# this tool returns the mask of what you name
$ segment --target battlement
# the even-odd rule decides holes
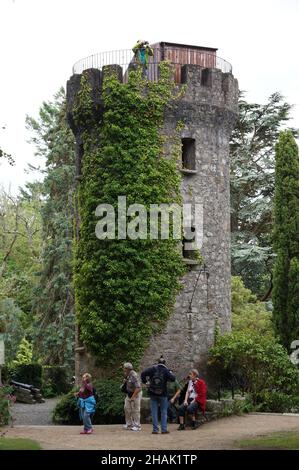
[[[197,105],[205,105],[228,109],[232,112],[237,114],[238,110],[238,82],[230,72],[223,72],[219,69],[215,68],[207,68],[194,64],[185,64],[180,67],[180,73],[181,81],[177,86],[185,86],[186,90],[182,98],[182,102],[197,103]],[[86,76],[92,90],[92,99],[94,107],[95,116],[99,116],[102,111],[102,101],[101,96],[103,79],[106,73],[109,74],[113,73],[118,80],[122,83],[126,83],[130,70],[135,68],[136,64],[130,64],[125,73],[120,65],[114,64],[102,66],[102,70],[95,68],[85,69],[82,74],[74,74],[67,83],[67,113],[69,125],[76,135],[80,130],[76,128],[72,115],[77,93],[79,92],[82,75]],[[177,73],[177,65],[172,72]]]

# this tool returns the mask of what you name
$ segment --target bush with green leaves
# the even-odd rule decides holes
[[[70,380],[67,373],[67,368],[62,366],[43,366],[42,371],[42,394],[45,398],[52,397],[68,393],[71,387]]]
[[[179,285],[179,280],[185,269],[181,254],[178,249],[178,241],[170,238],[166,240],[138,239],[96,239],[95,228],[99,221],[95,211],[99,204],[110,204],[115,210],[117,219],[118,196],[126,196],[127,207],[131,204],[142,204],[149,212],[150,204],[177,203],[181,202],[180,187],[181,177],[177,167],[180,145],[179,132],[167,137],[171,150],[169,158],[165,158],[165,146],[166,138],[163,134],[164,111],[175,97],[176,90],[168,64],[161,64],[159,82],[150,82],[143,78],[140,70],[129,74],[129,80],[127,84],[120,83],[115,75],[105,71],[102,94],[104,105],[103,119],[100,125],[94,115],[88,71],[83,74],[74,115],[77,126],[87,130],[83,133],[84,153],[82,173],[83,177],[77,193],[78,210],[80,222],[80,236],[75,248],[74,280],[77,318],[79,325],[81,339],[101,364],[106,363],[108,376],[125,355],[137,364],[151,335],[162,327],[170,314]],[[134,216],[129,222],[138,230]]]
[[[57,404],[53,412],[53,422],[57,424],[68,425],[75,425],[80,424],[79,413],[77,403],[77,399],[74,394],[77,390],[74,389],[67,394],[63,396]]]
[[[266,390],[260,394],[259,399],[259,404],[256,408],[257,411],[264,412],[274,412],[283,413],[287,412],[298,413],[299,411],[299,395],[289,395],[285,393],[278,391],[270,391]]]
[[[96,411],[93,420],[93,424],[116,424],[124,422],[124,395],[120,390],[120,384],[118,381],[106,379],[93,384],[99,397],[96,407]],[[55,407],[53,414],[53,420],[55,424],[73,425],[80,424],[79,416],[79,412],[77,404],[77,398],[73,395],[77,390],[74,389],[62,398]]]
[[[245,331],[258,333],[259,335],[274,337],[274,330],[272,320],[272,313],[267,310],[265,303],[258,301],[256,295],[244,286],[243,280],[239,277],[233,275],[232,280],[232,330],[235,332],[245,332]]]
[[[242,415],[242,414],[251,412],[254,408],[251,400],[249,396],[248,397],[240,399],[241,398],[236,398],[230,403],[226,403],[222,409],[217,413],[217,418],[220,418],[235,415]]]
[[[24,337],[21,341],[17,350],[15,359],[12,362],[12,366],[27,365],[28,365],[32,362],[33,352],[32,344]]]
[[[12,402],[14,401],[12,395],[11,396],[12,389],[11,387],[0,385],[0,426],[6,425],[9,424],[11,418],[10,407]]]
[[[291,403],[295,400],[299,393],[299,371],[297,366],[293,365],[290,360],[286,350],[271,337],[261,335],[256,332],[234,332],[225,334],[217,338],[216,345],[210,350],[209,367],[215,375],[225,380],[233,380],[234,377],[237,382],[242,384],[251,397],[254,405],[267,404],[267,398],[274,394],[286,395],[284,397],[294,397],[289,399],[289,408],[291,408]],[[269,409],[273,406],[268,399],[268,405]]]

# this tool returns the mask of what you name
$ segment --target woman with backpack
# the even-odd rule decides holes
[[[148,383],[148,387],[150,398],[151,411],[153,426],[152,434],[159,434],[158,417],[158,408],[160,405],[161,415],[161,434],[168,434],[167,425],[167,411],[168,407],[167,388],[167,381],[175,382],[175,377],[165,365],[165,360],[162,355],[158,361],[158,364],[144,370],[141,374],[141,379],[144,384]]]

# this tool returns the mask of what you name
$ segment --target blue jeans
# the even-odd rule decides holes
[[[187,413],[193,416],[197,413],[196,412],[199,408],[198,402],[190,403],[190,399],[187,407],[185,404],[181,404],[179,408],[179,416],[184,417],[185,417],[185,413],[187,410]]]
[[[161,418],[161,431],[163,432],[167,431],[167,417],[168,401],[167,396],[160,396],[162,397],[155,396],[151,396],[150,399],[151,410],[153,425],[153,431],[159,432],[157,431],[159,430],[158,423],[158,407],[160,404]]]
[[[86,412],[85,408],[83,411],[83,422],[84,428],[85,430],[89,430],[92,429],[91,416],[91,414]]]

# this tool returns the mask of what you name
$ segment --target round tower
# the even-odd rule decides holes
[[[225,67],[217,68],[216,56],[210,51],[206,54],[199,48],[192,54],[181,46],[180,56],[165,43],[160,43],[154,54],[155,62],[149,66],[148,79],[157,79],[157,61],[182,57],[174,65],[175,72],[174,77],[182,91],[181,96],[165,113],[164,126],[165,135],[173,135],[180,123],[181,135],[181,153],[178,169],[182,177],[181,191],[183,203],[188,204],[192,207],[189,217],[196,234],[197,246],[185,239],[182,244],[182,256],[188,270],[181,280],[181,289],[177,296],[173,311],[163,331],[151,338],[141,361],[141,368],[150,366],[162,353],[167,361],[167,365],[175,370],[178,377],[183,378],[190,367],[205,368],[208,350],[213,343],[216,329],[223,333],[231,328],[231,275],[230,252],[230,202],[229,141],[238,114],[238,82]],[[119,65],[94,66],[95,60],[88,60],[82,70],[88,80],[92,90],[92,99],[94,120],[100,122],[103,112],[101,89],[105,70],[113,70],[121,81],[126,79],[127,75]],[[75,73],[68,82],[67,93],[68,121],[76,137],[76,152],[77,180],[80,185],[83,153],[82,134],[86,128],[83,123],[79,126],[74,123],[73,114],[77,94],[80,90],[81,73]],[[80,341],[80,332],[77,330],[76,349],[76,377],[86,370],[101,374],[92,356]],[[76,215],[76,236],[79,237],[80,227],[80,218]],[[111,57],[111,63],[123,63]],[[160,45],[164,44],[163,55]],[[197,247],[201,256],[199,260]]]

